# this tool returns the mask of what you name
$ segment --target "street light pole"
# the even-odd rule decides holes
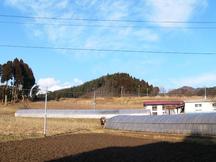
[[[44,128],[43,133],[45,137],[47,134],[47,97],[48,99],[47,95],[48,91],[48,86],[45,91],[45,96],[44,111]],[[38,85],[36,84],[34,85],[33,85],[30,91],[29,96],[32,97],[32,95],[33,89]]]

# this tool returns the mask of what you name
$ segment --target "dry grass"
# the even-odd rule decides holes
[[[121,97],[100,98],[102,97],[96,99],[96,109],[126,109],[124,108],[130,109],[139,108],[143,108],[143,103],[144,101],[155,100],[191,100],[200,99],[203,97],[198,97],[196,96],[188,98],[189,97],[170,97],[166,96],[162,97],[158,96],[160,97],[125,97],[119,98]],[[80,98],[76,99],[62,99],[59,101],[49,101],[48,104],[48,108],[53,108],[62,109],[60,108],[69,109],[92,109],[93,107],[93,99],[91,98]],[[43,108],[44,106],[44,102],[25,102],[27,103],[23,103],[22,107],[31,108]]]
[[[24,102],[26,103],[12,104],[6,107],[0,104],[0,142],[3,141],[18,140],[28,138],[38,138],[43,136],[43,119],[33,118],[15,118],[14,115],[17,109],[26,107],[31,108],[44,108],[44,102]],[[48,119],[48,135],[53,135],[69,133],[101,133],[105,132],[108,133],[108,130],[101,129],[99,120],[85,119]],[[153,97],[125,97],[121,98],[97,98],[97,104],[96,109],[112,109],[135,108],[143,108],[143,101],[148,100],[174,100],[178,99],[180,100],[184,100],[187,98],[183,98]],[[66,99],[58,101],[48,101],[48,108],[80,109],[92,109],[93,107],[92,103],[93,99]],[[197,99],[197,97],[193,97],[193,99]]]
[[[2,106],[0,106],[0,142],[4,141],[19,140],[29,138],[38,138],[43,137],[43,119],[37,118],[16,118],[14,115],[15,111],[23,104],[18,104],[16,105],[11,105],[6,107]],[[101,128],[99,120],[85,119],[48,119],[47,122],[47,136],[54,135],[70,133],[89,133],[93,132],[95,133],[99,133],[103,131]]]
[[[0,115],[0,141],[14,140],[18,139],[29,138],[42,137],[43,133],[43,119],[31,118],[15,118],[14,116],[8,115]],[[90,132],[98,133],[102,132],[99,121],[95,120],[70,119],[48,119],[47,122],[47,134],[48,136],[68,133],[92,133]]]

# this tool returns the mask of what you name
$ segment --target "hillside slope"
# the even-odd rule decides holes
[[[185,86],[169,91],[168,94],[174,96],[204,96],[205,94],[205,88],[196,88]],[[207,96],[215,96],[216,94],[216,87],[207,87],[206,90]]]
[[[154,86],[143,80],[138,79],[133,77],[126,73],[115,73],[115,74],[103,76],[97,79],[90,81],[87,82],[79,86],[74,87],[66,89],[59,90],[52,93],[54,95],[52,96],[63,97],[69,97],[67,98],[74,97],[88,97],[93,96],[93,93],[95,90],[97,97],[100,96],[102,97],[107,96],[113,97],[126,96],[138,96],[138,95],[142,96],[147,95],[147,93],[150,95],[157,95],[159,92],[159,88]]]

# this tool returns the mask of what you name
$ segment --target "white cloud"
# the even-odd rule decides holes
[[[200,9],[206,8],[208,3],[207,4],[207,0],[146,0],[146,4],[150,9],[148,16],[148,18],[150,21],[182,21],[186,22],[192,17],[195,12],[200,12]],[[168,27],[182,26],[182,24],[167,24],[161,23],[159,22],[158,25]]]
[[[48,88],[49,91],[53,91],[62,89],[67,88],[74,86],[75,86],[79,85],[83,83],[80,79],[76,78],[74,78],[72,82],[65,82],[63,83],[58,80],[56,80],[56,79],[52,77],[47,77],[49,78],[43,78],[39,79],[37,83],[42,91],[42,92]]]
[[[134,32],[135,37],[136,36],[138,36],[141,38],[139,39],[147,40],[153,42],[155,42],[159,40],[159,35],[156,33],[150,30],[146,29],[140,29],[142,30],[138,30]]]
[[[47,39],[53,46],[74,47],[80,48],[84,47],[101,48],[124,48],[128,47],[127,43],[131,38],[142,41],[148,42],[157,41],[159,36],[158,34],[149,29],[139,30],[135,28],[128,29],[122,28],[112,28],[108,27],[92,28],[80,26],[80,27],[63,26],[62,24],[68,23],[68,21],[47,20],[39,19],[33,19],[34,22],[41,23],[46,23],[57,24],[52,26],[44,25],[27,25],[26,28],[29,33],[33,34],[36,38]],[[30,16],[41,17],[53,17],[76,18],[111,19],[130,19],[129,16],[134,14],[130,7],[134,6],[133,2],[121,0],[114,1],[112,0],[102,1],[96,0],[92,1],[88,0],[80,1],[79,0],[75,1],[64,0],[60,1],[56,0],[34,0],[30,1],[20,0],[5,0],[7,5],[15,8],[20,10],[24,15],[26,14]],[[133,25],[133,23],[122,24],[122,23],[119,24],[115,22],[87,22],[81,21],[77,22],[71,21],[69,23],[82,25],[87,24],[97,24],[106,26],[113,25],[119,26],[124,25]],[[65,51],[68,53],[79,54],[79,52],[75,52]],[[97,40],[97,42],[91,42],[88,40]],[[139,8],[141,6],[135,6]],[[29,21],[28,19],[25,21]]]
[[[83,84],[83,81],[77,78],[76,78],[74,79],[73,80],[73,86],[75,86]]]
[[[206,73],[208,74],[203,74],[201,75],[188,77],[176,79],[171,79],[170,82],[179,87],[184,86],[200,87],[211,86],[216,86],[216,74],[212,73],[214,74]]]
[[[30,1],[22,0],[5,0],[6,4],[9,6],[19,10],[25,15],[39,17],[54,17],[75,18],[84,19],[88,18],[99,19],[139,20],[146,20],[156,21],[169,20],[188,21],[196,12],[207,6],[207,0],[142,0],[138,2],[134,1],[116,0],[108,0],[104,1],[98,0],[77,0],[73,1],[67,0],[34,0]],[[42,23],[46,23],[57,24],[55,25],[27,25],[26,28],[29,34],[37,39],[46,40],[53,46],[60,47],[90,48],[107,49],[134,49],[147,47],[160,40],[161,31],[142,27],[136,28],[131,26],[137,26],[137,23],[127,22],[129,23],[106,21],[108,22],[86,22],[82,21],[76,22],[75,21],[53,20],[33,19],[33,22]],[[82,60],[84,57],[88,59],[101,57],[105,53],[91,53],[91,56],[87,56],[91,52],[85,51],[79,51],[57,50],[64,54],[73,54],[73,57]],[[125,28],[111,27],[101,27],[97,28],[84,26],[74,27],[61,25],[67,23],[82,25],[92,25],[113,26],[130,26]],[[167,24],[158,23],[159,26],[166,26]],[[175,27],[180,24],[173,24],[169,26]],[[151,24],[143,24],[147,26]],[[24,21],[29,21],[28,19]]]

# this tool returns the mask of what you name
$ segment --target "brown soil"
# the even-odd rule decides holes
[[[71,135],[57,136],[53,136],[44,138],[36,139],[25,139],[27,140],[8,142],[0,143],[0,161],[62,161],[95,162],[120,162],[161,161],[215,161],[216,157],[216,145],[205,145],[196,143],[180,142],[175,143],[167,142],[159,142],[152,140],[147,139],[113,135],[107,134],[73,134]]]

